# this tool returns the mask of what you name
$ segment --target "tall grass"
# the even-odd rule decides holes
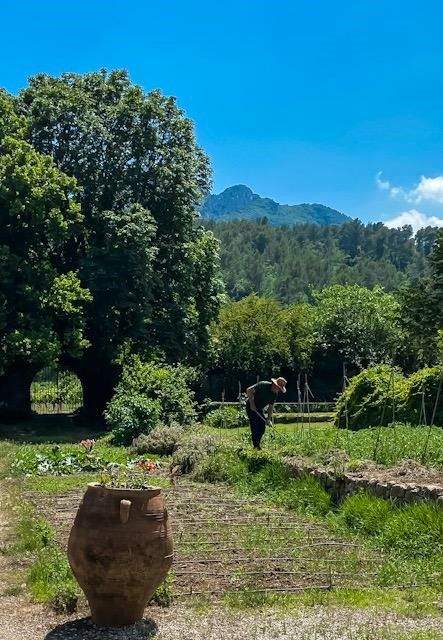
[[[284,455],[305,456],[323,462],[338,450],[344,451],[351,460],[359,461],[364,460],[373,460],[381,465],[391,466],[409,458],[433,467],[443,468],[443,429],[439,427],[410,426],[398,423],[392,426],[371,428],[354,431],[335,428],[331,425],[316,425],[315,427],[294,425],[292,431],[286,428],[283,432],[277,429],[273,433],[268,433],[264,442]]]
[[[396,506],[390,501],[362,492],[344,499],[338,511],[338,517],[349,529],[373,538],[377,545],[387,551],[395,550],[404,558],[443,558],[443,509],[435,503],[427,502],[401,506]]]
[[[327,492],[316,479],[309,476],[298,478],[292,477],[288,468],[278,459],[269,455],[252,453],[238,455],[235,451],[227,449],[218,451],[202,460],[194,473],[195,479],[205,482],[227,482],[235,487],[241,493],[245,495],[258,495],[267,502],[303,513],[314,515],[325,515],[331,508],[331,498]]]

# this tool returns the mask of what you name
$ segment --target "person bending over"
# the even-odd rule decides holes
[[[247,388],[246,392],[247,396],[246,410],[250,424],[253,448],[260,450],[260,443],[265,431],[267,423],[272,421],[273,410],[275,401],[279,393],[286,393],[286,387],[287,381],[282,377],[271,378],[271,381],[261,381]],[[264,415],[264,409],[268,406],[267,420]]]

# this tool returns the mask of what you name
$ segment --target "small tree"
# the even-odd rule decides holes
[[[386,294],[380,286],[369,289],[355,285],[334,285],[314,293],[315,307],[315,322],[316,344],[313,355],[315,379],[322,381],[325,386],[321,389],[321,394],[327,397],[342,389],[343,364],[349,376],[354,374],[366,367],[385,362],[393,362],[403,354],[405,343],[404,333],[401,329],[399,321],[399,304],[391,294]]]
[[[221,310],[219,320],[213,327],[213,335],[218,354],[218,364],[226,374],[235,380],[254,377],[258,374],[262,376],[268,376],[290,362],[290,354],[289,333],[286,326],[285,315],[282,306],[276,301],[251,295],[239,301],[227,303]]]

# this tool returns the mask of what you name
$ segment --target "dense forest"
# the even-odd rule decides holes
[[[320,289],[333,284],[355,284],[371,288],[379,283],[389,292],[426,274],[427,259],[437,236],[438,228],[430,227],[419,230],[414,238],[410,225],[399,229],[391,229],[380,223],[364,224],[357,219],[338,225],[297,224],[290,227],[271,226],[266,218],[259,221],[240,220],[216,222],[205,220],[204,225],[212,231],[220,241],[222,274],[229,297],[238,300],[252,293],[273,297],[285,303],[309,300],[312,289]]]

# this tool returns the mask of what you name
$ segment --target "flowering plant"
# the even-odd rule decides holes
[[[81,441],[80,444],[87,452],[90,452],[93,448],[95,444],[95,440],[93,439],[85,439]]]
[[[136,462],[136,466],[141,470],[147,473],[151,473],[155,471],[158,467],[158,463],[154,461],[150,460],[140,460]]]

